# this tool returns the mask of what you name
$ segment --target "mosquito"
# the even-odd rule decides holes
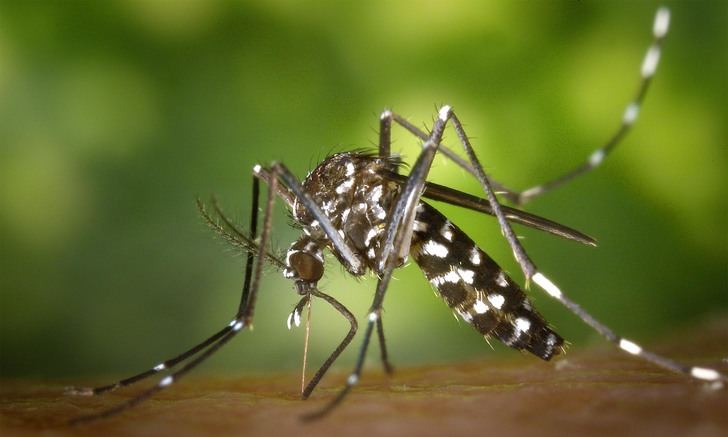
[[[255,165],[252,174],[252,205],[249,231],[243,233],[225,214],[215,199],[212,203],[214,216],[200,200],[197,205],[205,221],[215,232],[246,253],[243,289],[238,310],[230,323],[196,346],[143,372],[110,385],[70,390],[77,395],[98,395],[135,383],[164,371],[171,371],[154,385],[113,408],[74,419],[75,423],[113,416],[141,402],[178,381],[242,331],[252,326],[264,265],[268,263],[283,271],[301,297],[287,321],[299,326],[303,309],[314,297],[325,301],[350,322],[350,330],[301,392],[307,399],[330,367],[350,343],[359,327],[355,317],[345,306],[317,287],[325,268],[324,252],[329,251],[351,276],[360,277],[371,272],[378,278],[373,300],[367,315],[363,338],[353,369],[340,392],[320,410],[307,414],[304,419],[318,419],[335,409],[359,382],[365,358],[375,330],[385,371],[392,372],[385,342],[382,307],[393,273],[411,257],[448,306],[461,318],[487,339],[494,338],[514,349],[526,351],[546,361],[563,352],[564,340],[534,307],[524,291],[533,282],[619,349],[663,368],[722,387],[728,376],[711,368],[686,365],[651,352],[598,321],[569,297],[534,264],[514,233],[511,223],[527,226],[588,245],[595,245],[593,238],[556,222],[501,204],[496,194],[519,206],[598,167],[623,138],[635,122],[659,62],[662,44],[669,28],[670,15],[668,8],[658,8],[652,28],[653,39],[642,62],[638,90],[625,110],[620,125],[611,138],[589,156],[583,164],[553,180],[519,192],[487,177],[458,116],[449,104],[439,108],[431,130],[426,133],[389,109],[380,114],[379,145],[377,152],[353,151],[330,155],[300,182],[283,163],[275,162],[266,167]],[[495,216],[525,278],[525,288],[512,279],[474,241],[425,199],[447,203]],[[476,177],[485,195],[484,199],[426,180],[434,159],[438,151]],[[289,248],[282,259],[268,249],[272,228],[273,206],[278,197],[286,205],[302,234]],[[422,149],[407,175],[402,175],[405,165],[390,149],[392,125],[400,126],[422,141]],[[463,160],[441,141],[447,124],[453,128],[467,158]],[[267,196],[263,209],[261,235],[257,235],[261,182],[267,184]]]

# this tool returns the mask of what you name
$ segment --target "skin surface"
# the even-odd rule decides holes
[[[296,391],[298,373],[232,376],[193,376],[119,416],[82,426],[70,427],[63,422],[72,417],[100,410],[126,399],[138,389],[130,388],[95,398],[64,396],[62,382],[2,381],[0,400],[0,435],[21,435],[202,435],[296,435],[303,431],[312,435],[382,436],[397,435],[565,435],[676,435],[719,436],[728,432],[728,419],[725,408],[728,403],[728,393],[666,372],[605,346],[586,350],[573,349],[565,357],[548,364],[523,356],[500,360],[474,361],[400,369],[388,380],[372,357],[360,384],[350,398],[330,416],[318,422],[306,424],[299,422],[300,415],[321,406],[338,391],[346,375],[336,370],[325,379],[309,401],[301,402]],[[694,363],[727,370],[728,316],[694,329],[673,333],[663,342],[651,342],[656,351]]]

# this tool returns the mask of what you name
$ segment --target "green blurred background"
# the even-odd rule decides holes
[[[637,85],[639,67],[648,44],[656,2],[483,2],[479,1],[365,2],[266,1],[250,2],[214,1],[0,2],[0,372],[3,377],[70,377],[122,375],[146,368],[200,340],[228,322],[238,306],[242,256],[212,236],[195,212],[194,197],[217,193],[228,211],[247,227],[252,165],[281,159],[301,177],[329,152],[376,144],[379,111],[389,106],[419,125],[430,124],[439,104],[450,103],[464,122],[488,171],[497,179],[523,189],[578,164],[614,131]],[[534,260],[569,294],[613,328],[649,344],[728,310],[727,148],[728,9],[723,1],[709,2],[671,2],[672,26],[658,73],[636,127],[604,167],[565,188],[528,205],[528,209],[587,232],[600,240],[596,249],[518,228]],[[385,303],[385,320],[394,363],[399,366],[518,354],[495,344],[495,352],[467,325],[456,322],[414,265],[398,271]],[[270,268],[261,291],[254,332],[245,332],[203,368],[209,373],[292,369],[300,367],[303,328],[289,332],[284,323],[297,298],[291,284]],[[492,219],[446,206],[442,207],[518,280],[522,278]],[[375,279],[353,280],[332,261],[321,286],[363,317],[372,297]],[[346,332],[347,323],[321,303],[313,305],[312,360],[320,362]],[[536,291],[534,302],[576,349],[603,342],[575,318]],[[438,159],[433,180],[477,193],[477,185],[453,164]],[[275,218],[274,245],[284,249],[297,235],[280,206]],[[394,146],[411,162],[417,154],[417,142],[396,129]],[[358,340],[337,365],[349,368]]]

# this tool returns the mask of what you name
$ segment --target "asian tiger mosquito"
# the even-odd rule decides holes
[[[323,408],[304,417],[308,419],[319,418],[338,406],[359,380],[367,350],[375,328],[385,369],[391,373],[383,329],[381,308],[393,272],[411,256],[451,309],[487,338],[494,337],[514,349],[525,350],[547,361],[561,352],[564,341],[534,308],[521,287],[514,281],[462,231],[422,198],[435,200],[494,215],[528,283],[533,282],[620,349],[666,369],[720,386],[728,380],[728,376],[710,368],[689,366],[655,354],[612,331],[570,299],[534,265],[509,225],[515,222],[589,245],[596,244],[590,237],[563,225],[501,204],[495,194],[519,206],[599,166],[634,124],[659,61],[662,43],[667,33],[670,19],[668,8],[658,8],[652,28],[653,39],[642,62],[637,94],[626,107],[619,127],[610,139],[590,155],[584,163],[554,180],[517,192],[487,177],[455,112],[449,105],[440,107],[430,133],[426,133],[388,109],[380,117],[379,148],[376,154],[358,151],[333,154],[324,160],[300,183],[284,164],[275,162],[268,167],[254,166],[252,182],[253,198],[249,233],[238,230],[213,199],[214,218],[200,200],[197,205],[206,223],[221,236],[247,253],[242,295],[238,310],[232,322],[198,345],[143,372],[105,387],[69,389],[74,394],[97,395],[134,383],[182,364],[186,364],[143,392],[113,408],[74,419],[74,424],[115,415],[161,391],[196,367],[252,323],[265,261],[283,270],[284,276],[294,281],[295,289],[301,298],[289,317],[289,323],[299,324],[302,311],[313,297],[322,298],[350,322],[350,330],[301,393],[307,399],[328,369],[350,343],[358,327],[355,317],[340,302],[316,288],[324,272],[324,249],[328,249],[352,276],[361,276],[370,271],[379,277],[355,367],[339,394]],[[477,178],[486,196],[479,198],[426,180],[435,155],[439,151]],[[272,211],[276,196],[285,202],[304,234],[290,246],[284,261],[268,250],[272,225]],[[399,174],[404,164],[390,150],[390,135],[393,122],[423,141],[421,152],[406,177]],[[462,159],[441,142],[446,124],[451,123],[468,159]],[[268,184],[260,236],[258,230],[260,181]]]

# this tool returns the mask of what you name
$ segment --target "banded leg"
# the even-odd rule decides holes
[[[609,153],[619,144],[629,131],[637,119],[648,89],[656,71],[661,54],[662,43],[669,29],[670,13],[668,8],[660,7],[656,13],[652,27],[653,40],[646,53],[640,68],[640,80],[637,91],[633,99],[625,108],[620,125],[606,143],[592,152],[584,162],[566,173],[547,182],[524,190],[520,192],[510,192],[505,196],[517,204],[523,204],[541,195],[564,185],[575,178],[591,171],[600,166]]]
[[[186,351],[172,358],[167,359],[147,370],[109,385],[96,387],[70,387],[66,390],[67,394],[88,396],[101,394],[136,383],[165,370],[170,370],[182,362],[206,348],[217,341],[229,332],[233,326],[232,321],[231,324],[223,328],[205,340]],[[245,236],[235,229],[237,233],[247,241],[253,241],[257,232],[257,219],[259,188],[256,178],[253,178],[253,207],[251,213],[251,227],[249,236]],[[198,198],[197,205],[199,210],[205,220],[215,231],[224,235],[227,240],[236,242],[240,248],[239,241],[225,232],[207,213],[202,203]],[[245,267],[245,272],[252,271],[252,259],[254,255],[251,246],[241,247],[247,251],[247,261]],[[247,300],[248,291],[250,286],[250,275],[245,275],[241,303]],[[218,208],[216,201],[212,201],[219,215],[228,225],[232,226],[227,219]],[[242,314],[242,308],[240,308],[237,315]]]
[[[652,29],[653,40],[647,51],[640,68],[640,81],[634,98],[626,107],[619,127],[606,143],[592,152],[585,162],[566,173],[545,183],[520,191],[511,189],[496,181],[491,179],[492,186],[509,201],[518,205],[524,204],[531,200],[557,188],[577,177],[593,170],[601,164],[612,150],[622,141],[637,119],[641,107],[647,92],[658,66],[661,53],[662,43],[668,32],[670,17],[669,9],[661,6],[656,13]],[[380,118],[389,122],[395,122],[414,135],[424,141],[428,138],[427,134],[398,114],[385,109]],[[442,153],[458,165],[470,173],[476,175],[475,169],[467,162],[454,153],[450,148],[443,144],[440,148]]]
[[[268,196],[264,216],[263,228],[257,255],[257,261],[252,272],[252,283],[247,279],[252,270],[246,269],[246,279],[243,283],[251,283],[244,310],[239,312],[229,325],[209,339],[182,355],[191,356],[191,350],[199,351],[203,349],[203,344],[210,345],[182,368],[163,378],[155,385],[130,399],[112,408],[96,413],[75,418],[71,421],[72,425],[112,416],[122,412],[129,408],[134,406],[167,387],[203,362],[223,346],[245,327],[251,326],[254,315],[254,309],[266,255],[266,247],[272,225],[272,213],[277,187],[277,180],[271,180],[268,186]],[[154,367],[155,373],[163,369],[159,366]],[[257,210],[252,215],[257,218]],[[137,378],[136,381],[144,378]]]
[[[713,369],[703,367],[689,366],[646,350],[634,342],[618,335],[611,329],[596,319],[580,306],[569,298],[552,282],[540,273],[536,273],[533,277],[533,281],[546,291],[548,295],[555,299],[576,315],[584,322],[609,341],[625,352],[643,359],[656,365],[671,371],[683,374],[696,379],[721,384],[728,382],[728,376]]]

